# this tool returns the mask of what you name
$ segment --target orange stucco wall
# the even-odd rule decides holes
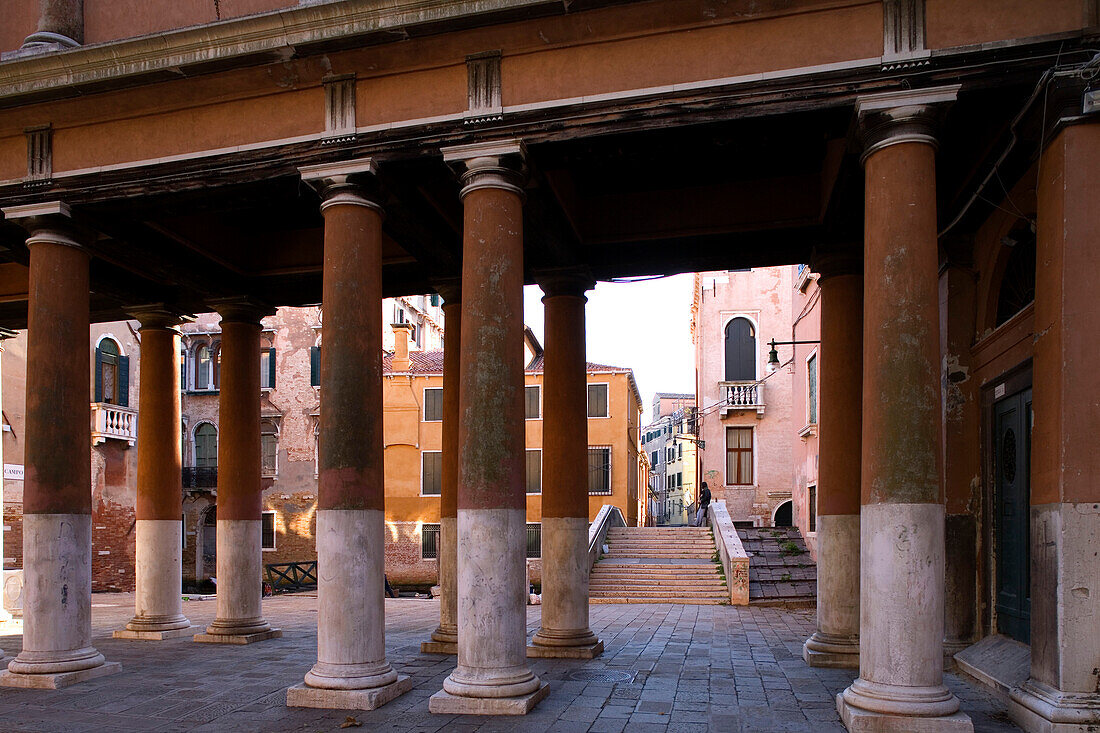
[[[1045,0],[1041,2],[1026,0],[927,0],[925,8],[926,20],[926,45],[933,49],[944,48],[1017,38],[1035,37],[1085,27],[1085,4],[1079,0]]]

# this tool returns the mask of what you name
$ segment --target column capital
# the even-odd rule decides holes
[[[850,275],[862,275],[863,269],[863,258],[861,248],[821,251],[814,250],[809,265],[813,271],[819,274],[819,283],[835,276]]]
[[[443,299],[445,305],[458,305],[461,301],[461,278],[451,278],[433,279],[429,281],[431,285],[435,290]]]
[[[459,176],[462,187],[459,195],[463,198],[472,191],[489,188],[496,188],[524,196],[523,185],[526,175],[526,147],[521,139],[510,139],[469,144],[441,149],[444,161],[454,169]]]
[[[937,143],[935,132],[947,109],[956,99],[961,85],[956,84],[924,89],[895,91],[856,97],[856,110],[860,136],[863,144],[862,163],[875,152],[891,145],[907,142],[922,142],[936,147]]]
[[[305,166],[298,169],[303,181],[315,190],[321,196],[322,202],[320,208],[322,212],[331,206],[340,205],[353,205],[366,207],[384,213],[382,199],[377,180],[377,165],[371,157],[354,160]]]
[[[276,311],[274,307],[264,302],[244,296],[240,296],[207,301],[208,305],[221,315],[222,323],[231,322],[259,324],[263,317],[274,315]]]
[[[183,312],[162,303],[155,303],[129,307],[126,311],[128,315],[140,322],[140,330],[145,328],[176,330],[181,324],[193,321],[195,316]]]
[[[584,297],[586,292],[594,288],[596,284],[596,280],[586,268],[557,268],[553,269],[543,270],[534,272],[534,278],[544,293],[544,298],[564,295],[569,296]]]
[[[74,222],[70,206],[63,201],[55,200],[2,208],[4,219],[18,224],[31,234],[26,241],[28,247],[40,243],[49,243],[72,247],[88,252],[87,242],[93,237],[88,232]]]

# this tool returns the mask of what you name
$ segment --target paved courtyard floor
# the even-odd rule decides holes
[[[549,731],[629,733],[709,731],[782,732],[788,731],[841,732],[833,697],[854,678],[851,672],[808,668],[801,659],[801,643],[813,630],[813,611],[719,606],[595,605],[591,613],[591,626],[605,642],[605,655],[592,661],[530,660],[534,671],[550,684],[550,696],[523,718],[464,717],[431,715],[426,703],[455,665],[454,657],[420,654],[419,645],[438,624],[438,601],[387,598],[387,653],[395,669],[415,679],[415,689],[375,712],[347,712],[286,708],[285,688],[299,682],[315,660],[317,598],[313,595],[285,596],[264,600],[266,618],[285,632],[284,637],[244,647],[196,644],[188,638],[159,642],[126,641],[109,638],[133,613],[133,594],[97,594],[93,596],[93,642],[109,660],[123,663],[121,673],[56,691],[0,689],[0,731],[304,731],[338,731],[350,714],[367,731]],[[977,731],[1015,731],[998,703],[972,682],[950,674],[946,682],[962,700],[962,710],[972,716]],[[214,601],[185,602],[185,612],[195,624],[205,626],[214,617]],[[9,658],[19,652],[20,636],[0,636],[0,645]],[[540,607],[528,608],[529,632],[537,630]],[[609,673],[622,673],[620,682],[599,681]]]

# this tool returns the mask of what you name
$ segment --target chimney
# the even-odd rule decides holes
[[[408,371],[410,366],[409,347],[410,338],[412,337],[413,325],[409,323],[397,323],[391,325],[395,336],[395,343],[394,354],[392,360],[392,371],[397,372],[403,372]]]

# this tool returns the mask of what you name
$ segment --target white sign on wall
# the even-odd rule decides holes
[[[16,464],[4,464],[3,476],[5,480],[24,480],[24,466]]]

